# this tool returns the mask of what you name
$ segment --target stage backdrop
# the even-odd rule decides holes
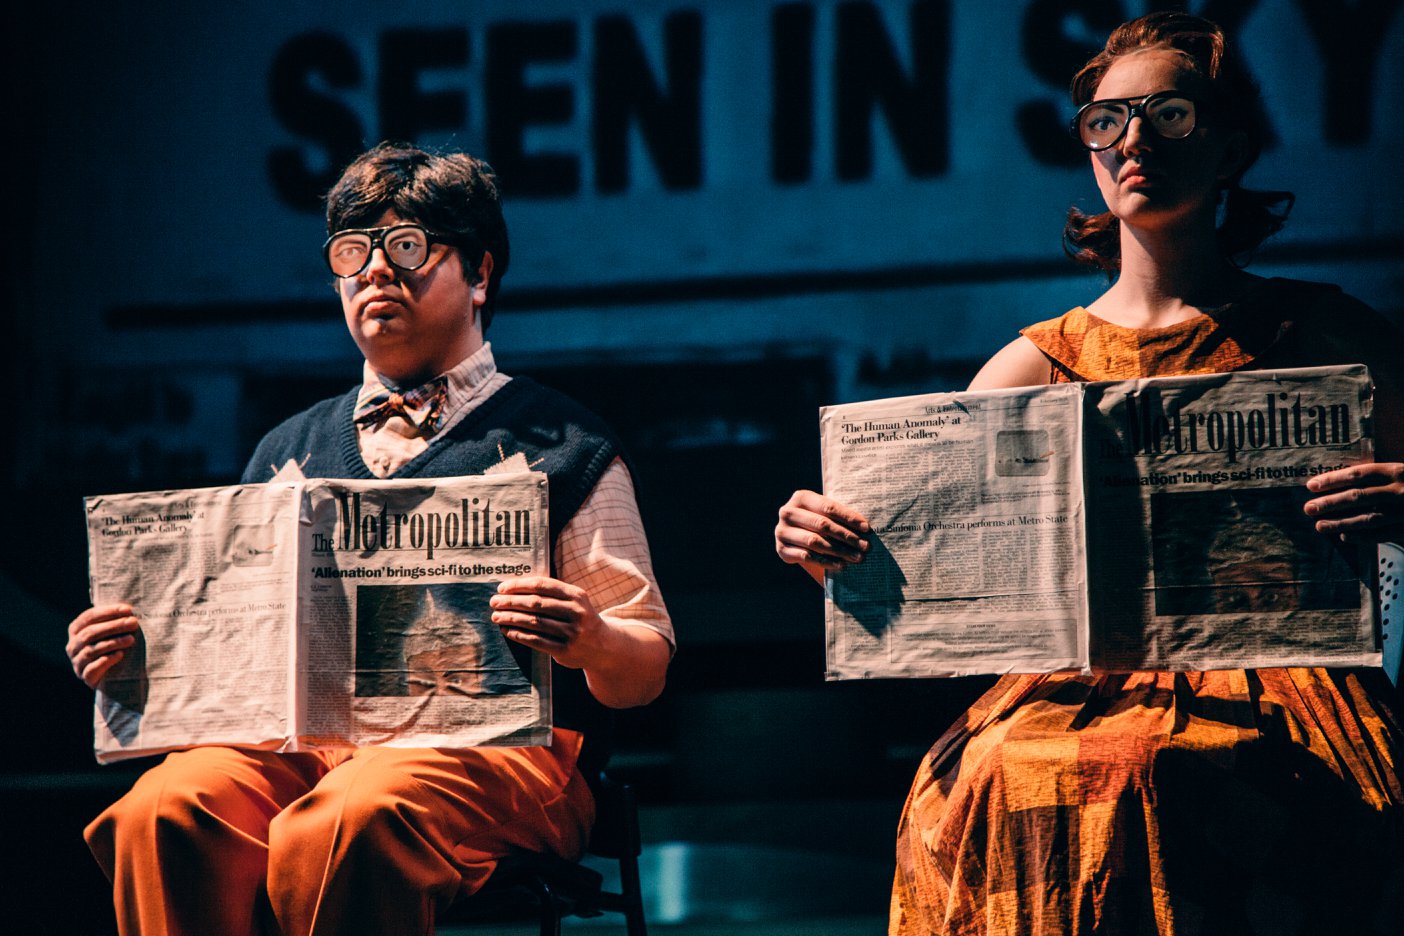
[[[816,0],[812,2],[584,0],[196,4],[158,0],[82,9],[51,3],[14,47],[10,70],[14,284],[9,305],[21,376],[47,401],[18,415],[28,439],[14,465],[20,484],[67,493],[223,481],[236,475],[258,435],[304,400],[350,385],[358,364],[321,258],[320,196],[348,158],[381,138],[468,149],[497,165],[505,192],[514,253],[491,336],[506,370],[547,372],[627,424],[643,462],[682,474],[654,479],[652,498],[748,465],[715,515],[751,525],[717,530],[775,567],[766,542],[778,493],[815,480],[818,404],[957,386],[1020,326],[1093,298],[1104,283],[1063,260],[1058,239],[1068,206],[1099,207],[1086,156],[1067,138],[1067,80],[1115,24],[1148,8],[1114,0]],[[1398,0],[1212,0],[1190,6],[1227,26],[1265,92],[1273,140],[1249,182],[1299,194],[1292,222],[1254,267],[1262,273],[1334,280],[1391,314],[1403,311],[1404,153],[1404,18]]]

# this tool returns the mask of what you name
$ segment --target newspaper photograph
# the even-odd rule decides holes
[[[988,673],[1158,669],[1187,670],[1300,665],[1380,665],[1380,646],[1370,583],[1374,556],[1317,533],[1302,511],[1307,477],[1370,459],[1372,383],[1363,365],[1150,379],[906,397],[822,408],[820,421],[825,493],[858,509],[873,525],[864,562],[826,576],[827,678],[947,676]]]
[[[550,657],[506,640],[492,622],[488,600],[503,579],[549,572],[547,478],[538,471],[424,480],[299,480],[192,490],[113,495],[86,499],[92,602],[129,602],[141,622],[137,645],[99,684],[95,712],[95,749],[102,762],[201,744],[238,744],[283,750],[372,744],[451,747],[545,744],[550,741]]]

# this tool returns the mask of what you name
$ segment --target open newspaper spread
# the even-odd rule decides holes
[[[94,748],[101,762],[200,744],[238,744],[282,750],[371,744],[450,747],[545,744],[550,738],[550,658],[504,639],[487,604],[502,579],[548,572],[547,478],[537,471],[483,476],[405,480],[307,480],[86,498],[92,603],[130,602],[141,622],[138,642],[97,687]]]
[[[862,511],[874,528],[864,561],[826,578],[827,676],[831,679],[1060,671],[1196,670],[1308,665],[1379,666],[1382,658],[1370,583],[1374,557],[1317,532],[1302,511],[1308,477],[1372,458],[1372,383],[1365,367],[1353,365],[923,395],[825,407],[820,418],[825,493]]]

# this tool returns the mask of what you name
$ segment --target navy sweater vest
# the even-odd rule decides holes
[[[506,457],[521,451],[529,465],[549,475],[549,519],[552,544],[589,495],[608,466],[623,451],[605,422],[565,396],[520,376],[512,379],[447,432],[434,439],[428,448],[388,477],[392,478],[441,477],[480,474]],[[242,476],[242,483],[266,482],[289,458],[300,465],[306,478],[376,479],[361,457],[352,415],[359,386],[344,395],[317,404],[274,428],[261,440]],[[613,722],[608,710],[590,695],[582,671],[553,665],[553,721],[557,726],[584,732],[587,740],[579,762],[582,774],[592,782],[609,755]]]

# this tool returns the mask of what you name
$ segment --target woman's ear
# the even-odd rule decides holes
[[[1216,175],[1217,180],[1225,187],[1238,178],[1247,167],[1250,159],[1250,148],[1247,134],[1241,130],[1232,132],[1225,144]]]

